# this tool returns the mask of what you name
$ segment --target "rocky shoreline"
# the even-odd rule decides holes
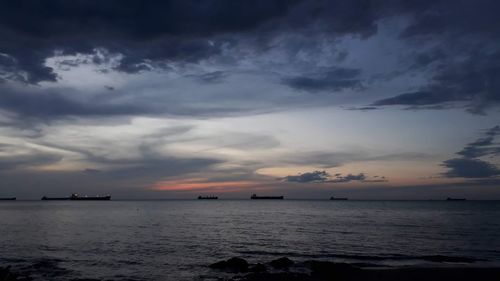
[[[193,280],[240,281],[343,281],[353,281],[357,280],[370,281],[434,281],[448,280],[459,281],[471,280],[478,281],[500,281],[500,267],[473,267],[458,263],[453,265],[449,264],[445,267],[388,267],[365,263],[350,264],[327,261],[311,260],[298,262],[285,257],[268,261],[262,261],[255,263],[250,263],[242,258],[234,257],[229,259],[218,261],[206,266],[210,274],[205,276],[201,275]],[[37,279],[30,277],[39,274],[45,276],[51,276],[58,275],[57,272],[48,272],[57,269],[47,270],[35,264],[32,270],[15,272],[9,267],[0,267],[0,281],[29,281]],[[68,280],[85,280],[99,281],[99,279],[73,279]]]
[[[356,280],[371,281],[418,281],[434,281],[449,280],[460,281],[464,280],[496,281],[500,280],[500,268],[486,268],[461,266],[445,267],[380,267],[370,264],[358,264],[336,263],[328,261],[321,261],[313,260],[302,262],[295,262],[289,258],[283,257],[266,263],[262,263],[251,264],[241,258],[236,257],[226,260],[222,260],[208,266],[214,270],[233,274],[230,277],[217,280],[240,281],[325,281],[329,280],[342,281],[352,281]]]

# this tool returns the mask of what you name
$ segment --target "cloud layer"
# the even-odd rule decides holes
[[[494,141],[496,136],[500,134],[500,126],[496,126],[491,128],[484,133],[484,137],[482,137],[473,142],[469,143],[464,149],[456,153],[463,157],[450,159],[443,162],[443,166],[449,169],[445,174],[445,176],[450,177],[476,178],[491,178],[500,176],[500,170],[493,164],[487,161],[479,159],[481,157],[487,157],[492,158],[497,157],[500,153],[500,145]]]

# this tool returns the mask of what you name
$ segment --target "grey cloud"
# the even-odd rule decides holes
[[[92,168],[87,168],[83,170],[83,173],[90,174],[94,174],[102,172],[101,170]]]
[[[455,158],[444,161],[442,165],[450,170],[445,173],[445,176],[450,177],[479,178],[487,178],[500,176],[500,170],[495,165],[483,160],[477,158],[488,156],[493,157],[500,154],[500,146],[494,143],[495,137],[500,134],[500,126],[496,126],[489,129],[483,134],[487,137],[482,137],[464,147],[461,151],[457,152],[462,158]]]
[[[214,72],[209,72],[197,75],[190,75],[190,77],[192,77],[198,80],[199,81],[206,83],[218,83],[223,82],[224,78],[228,76],[228,73],[223,71],[212,71]]]
[[[444,166],[450,170],[444,174],[449,177],[479,178],[486,178],[496,176],[500,176],[500,170],[492,164],[488,162],[477,159],[459,158],[453,158],[455,159],[450,159],[443,162],[443,166]]]
[[[44,60],[53,55],[55,51],[65,54],[93,54],[97,48],[105,49],[112,54],[120,54],[124,57],[116,69],[127,72],[139,72],[163,65],[164,61],[196,62],[220,53],[235,38],[223,39],[226,34],[246,34],[259,37],[259,30],[266,30],[262,34],[284,31],[311,26],[323,26],[325,30],[334,34],[361,34],[365,36],[373,34],[376,29],[374,12],[369,2],[360,0],[352,1],[237,1],[149,1],[145,2],[127,1],[73,1],[69,3],[57,0],[47,0],[42,3],[27,1],[20,1],[3,3],[0,15],[0,36],[11,40],[3,40],[0,46],[0,53],[7,55],[11,59],[0,64],[0,69],[11,74],[4,78],[20,80],[29,83],[37,83],[41,81],[55,81],[57,77],[52,69],[43,65]],[[86,39],[83,43],[81,37]]]
[[[70,98],[67,92],[72,90],[67,89],[66,94],[59,93],[63,90],[49,90],[35,89],[27,90],[14,89],[7,87],[1,87],[2,93],[0,100],[0,109],[16,113],[26,117],[34,117],[46,119],[68,116],[100,116],[127,115],[153,113],[155,109],[131,103],[117,104],[112,103],[104,97],[101,97],[84,101]]]
[[[58,162],[62,160],[62,156],[56,154],[52,154],[44,152],[36,151],[32,151],[28,154],[1,156],[0,159],[0,171],[6,171],[18,169],[25,169],[25,168],[41,166],[49,164],[53,164]]]
[[[500,4],[496,1],[492,0],[468,1],[461,1],[439,0],[437,1],[410,1],[410,4],[402,3],[412,10],[413,21],[402,34],[403,37],[409,37],[435,35],[446,33],[450,33],[454,35],[475,34],[479,34],[488,36],[497,34],[500,21],[495,11],[500,8]]]
[[[495,137],[500,134],[500,126],[495,126],[485,132],[486,137],[482,137],[471,143],[470,143],[460,151],[456,153],[466,158],[476,158],[491,155],[489,156],[500,155],[500,145],[494,143]]]
[[[359,77],[360,73],[360,69],[339,68],[335,68],[325,71],[306,76],[300,76],[287,78],[283,79],[283,83],[295,89],[315,92],[318,91],[338,91],[344,89],[361,88],[361,81]]]
[[[336,177],[328,182],[339,183],[355,181],[365,181],[366,179],[366,177],[364,173],[360,173],[356,175],[350,174],[343,176],[342,175],[334,176]]]
[[[289,182],[307,183],[310,182],[323,182],[327,181],[330,175],[325,171],[314,171],[312,172],[307,172],[299,175],[293,176],[287,176],[282,180]]]
[[[419,91],[415,92],[401,94],[396,96],[380,100],[373,103],[374,106],[395,105],[409,105],[414,106],[431,105],[450,101],[454,100],[453,97],[450,97],[442,93],[428,92],[423,92]]]
[[[467,109],[470,113],[481,114],[489,107],[497,105],[500,101],[500,82],[500,49],[492,53],[476,54],[470,54],[467,60],[455,63],[447,63],[440,66],[437,71],[430,84],[424,87],[421,91],[403,94],[393,97],[376,101],[373,105],[379,106],[386,105],[405,105],[412,106],[417,110],[419,106],[434,105],[438,105],[449,102],[465,102]]]
[[[346,110],[357,111],[367,111],[378,110],[379,108],[375,106],[362,106],[360,107],[353,107],[345,108]]]
[[[298,175],[290,175],[280,179],[285,182],[310,183],[345,183],[355,181],[367,183],[378,183],[387,182],[387,179],[384,177],[375,176],[369,179],[364,173],[342,175],[341,173],[337,173],[332,176],[325,171],[321,171],[317,170],[317,171],[303,173]]]
[[[344,152],[314,151],[310,152],[295,153],[290,155],[282,155],[279,159],[279,164],[294,165],[311,165],[326,168],[338,167],[347,163],[371,161],[396,161],[419,160],[424,160],[432,157],[433,156],[425,153],[415,153],[411,152],[386,154],[382,155],[371,155],[367,151]]]
[[[376,34],[380,21],[389,17],[403,17],[410,22],[399,39],[411,43],[424,41],[433,46],[414,53],[415,61],[409,68],[432,66],[435,75],[429,80],[427,86],[375,102],[375,106],[404,105],[412,109],[443,109],[442,104],[466,101],[469,112],[478,113],[498,104],[499,49],[497,44],[498,19],[491,13],[499,4],[493,1],[482,1],[477,5],[451,1],[370,1],[366,0],[344,1],[215,1],[211,0],[193,1],[154,1],[143,3],[132,1],[74,1],[68,2],[48,0],[42,3],[26,1],[3,3],[0,12],[0,37],[11,39],[0,42],[0,77],[9,80],[17,80],[35,84],[44,81],[55,81],[57,77],[53,69],[44,65],[45,60],[57,54],[67,55],[84,54],[92,56],[91,63],[99,64],[109,62],[110,57],[122,56],[115,70],[133,73],[157,68],[168,69],[170,64],[185,65],[220,56],[221,60],[252,60],[258,54],[273,50],[282,34],[301,34],[301,41],[314,41],[294,45],[284,44],[278,53],[293,49],[294,54],[307,53],[318,56],[311,47],[318,38],[339,38],[346,35],[365,38]],[[269,107],[255,106],[251,108],[233,104],[233,96],[222,94],[211,99],[211,106],[192,107],[177,103],[177,99],[160,104],[146,104],[139,96],[134,104],[114,104],[112,100],[98,99],[82,104],[66,97],[56,96],[52,106],[40,113],[50,117],[52,111],[59,115],[154,114],[165,113],[186,116],[208,116],[269,111],[291,100],[288,96],[268,97]],[[362,88],[366,84],[360,75],[362,68],[347,68],[328,62],[315,65],[296,65],[289,71],[278,73],[299,73],[282,78],[281,83],[299,90],[315,92]],[[216,84],[228,76],[225,70],[196,75],[197,80]],[[7,96],[5,106],[22,109],[27,103]],[[60,63],[68,67],[90,62],[77,60]],[[311,97],[294,100],[294,104],[311,103]],[[467,39],[455,43],[452,39],[458,32]],[[39,101],[46,107],[48,97],[33,98],[33,103]],[[247,95],[255,95],[255,105],[260,102],[257,90]],[[474,52],[478,45],[485,46],[484,51]],[[324,98],[316,97],[317,103],[322,103]],[[372,110],[372,105],[359,110]],[[24,109],[32,115],[34,110]]]

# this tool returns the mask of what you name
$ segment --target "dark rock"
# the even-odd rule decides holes
[[[294,262],[286,257],[282,257],[282,258],[277,259],[270,262],[270,265],[275,268],[277,269],[281,269],[288,268],[294,264]]]
[[[267,271],[267,270],[266,266],[260,263],[258,263],[250,268],[249,269],[250,272],[258,273]]]
[[[5,268],[0,268],[0,280],[4,281],[13,281],[17,280],[16,276],[10,271],[10,266]]]
[[[210,268],[219,269],[223,269],[227,267],[227,262],[224,260],[220,261],[219,261],[209,265]]]
[[[309,275],[302,273],[281,272],[279,273],[251,273],[246,275],[241,278],[235,279],[233,277],[233,280],[245,281],[313,281]]]
[[[234,257],[232,258],[231,258],[226,261],[220,261],[210,265],[209,267],[211,268],[229,271],[234,272],[244,272],[248,271],[248,262],[242,258]]]
[[[28,276],[24,276],[17,274],[13,273],[10,269],[10,266],[4,268],[0,267],[0,280],[3,281],[33,281],[31,280],[33,279]]]
[[[351,278],[357,274],[361,272],[361,269],[350,264],[344,263],[337,263],[322,261],[312,261],[308,262],[310,267],[311,271],[311,276],[317,278],[325,279],[329,279],[334,278],[340,280],[348,278]]]

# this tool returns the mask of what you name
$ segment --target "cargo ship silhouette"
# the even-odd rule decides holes
[[[279,199],[284,199],[284,196],[258,196],[255,194],[254,194],[249,198],[254,199],[276,199],[281,200]]]
[[[449,197],[445,200],[448,201],[466,201],[466,198],[451,198]]]
[[[102,196],[79,196],[79,195],[75,193],[68,197],[48,197],[44,196],[40,199],[43,200],[90,200],[88,201],[93,200],[93,201],[100,200],[110,200],[111,198],[111,196],[110,195]]]
[[[198,200],[215,200],[219,198],[216,196],[198,196]]]
[[[333,195],[330,199],[330,200],[339,201],[343,201],[348,200],[348,198],[342,197],[333,197]]]
[[[16,200],[16,197],[11,197],[7,198],[0,198],[0,201],[11,201]]]

